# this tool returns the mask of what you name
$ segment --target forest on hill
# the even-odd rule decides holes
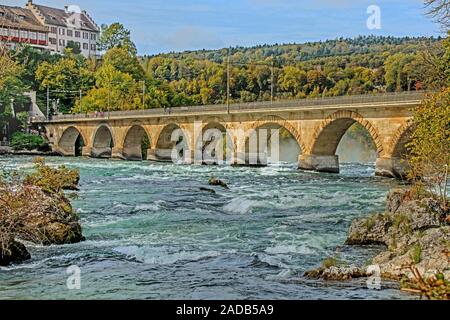
[[[375,36],[362,36],[352,39],[340,39],[300,44],[264,45],[249,48],[239,47],[216,50],[203,50],[164,54],[144,57],[143,66],[146,73],[152,78],[166,85],[182,98],[185,104],[206,104],[223,103],[226,98],[226,75],[228,60],[230,64],[231,100],[237,102],[250,102],[270,99],[273,80],[273,90],[276,99],[325,97],[332,96],[413,90],[421,90],[434,84],[425,82],[423,60],[429,58],[430,50],[439,55],[442,39],[421,37],[417,38],[406,37],[402,38]]]
[[[49,94],[50,114],[142,109],[226,103],[227,97],[227,86],[229,69],[230,103],[261,101],[273,99],[298,99],[428,89],[437,88],[444,77],[428,77],[440,66],[437,62],[444,52],[443,45],[444,39],[423,37],[417,38],[406,37],[402,38],[373,36],[363,36],[350,39],[340,39],[300,44],[262,45],[249,48],[238,47],[218,50],[204,50],[162,54],[153,56],[138,56],[130,31],[118,22],[104,27],[100,40],[100,48],[104,53],[101,58],[87,59],[80,54],[79,48],[70,43],[64,54],[56,55],[35,50],[30,47],[18,47],[14,52],[3,49],[4,60],[13,65],[13,71],[3,77],[5,85],[0,93],[0,105],[8,105],[11,98],[17,103],[28,99],[20,93],[32,90],[37,91],[38,104],[44,112],[47,104],[47,90]],[[6,116],[7,109],[0,111]]]

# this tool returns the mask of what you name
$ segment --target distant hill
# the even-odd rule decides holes
[[[231,65],[230,99],[234,102],[251,102],[271,99],[272,91],[275,99],[280,99],[326,97],[384,92],[418,90],[426,88],[424,76],[427,72],[421,59],[421,53],[430,48],[438,47],[441,43],[442,38],[414,37],[403,37],[361,36],[351,39],[339,39],[298,44],[261,45],[248,48],[242,47],[227,48],[216,50],[200,50],[169,53],[142,57],[142,65],[149,78],[154,80],[159,89],[153,104],[175,106],[184,105],[224,103],[226,99],[227,81],[226,67],[229,54]]]
[[[158,56],[166,58],[207,60],[218,63],[223,63],[227,58],[229,52],[234,62],[244,63],[268,61],[274,57],[276,64],[281,65],[294,64],[298,62],[304,62],[319,58],[333,57],[366,54],[373,54],[385,52],[394,54],[399,52],[408,53],[412,53],[440,40],[442,38],[424,37],[408,37],[372,36],[359,36],[355,38],[341,38],[333,40],[320,41],[316,42],[308,42],[301,44],[285,44],[261,45],[250,47],[239,47],[225,48],[217,50],[201,50],[178,52],[149,56],[150,58]]]

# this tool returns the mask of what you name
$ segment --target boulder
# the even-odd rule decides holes
[[[305,275],[306,277],[314,279],[333,280],[340,281],[345,280],[349,280],[357,278],[364,277],[368,276],[366,272],[362,269],[354,265],[348,266],[331,266],[327,268],[321,268],[306,272]]]
[[[7,240],[6,243],[0,242],[0,266],[6,266],[12,263],[18,263],[22,262],[31,258],[31,257],[25,246],[21,243],[14,240]]]
[[[74,211],[68,199],[63,194],[48,193],[37,187],[29,187],[25,189],[32,200],[22,213],[24,213],[18,235],[18,237],[28,241],[45,245],[58,244],[70,244],[79,242],[84,240],[78,215]]]
[[[399,218],[406,217],[412,230],[424,229],[434,227],[439,227],[445,215],[438,201],[432,198],[416,199],[412,199],[410,191],[402,189],[394,189],[388,193],[386,208],[388,214],[392,216],[394,220]]]
[[[377,255],[372,262],[379,265],[383,276],[399,279],[405,276],[412,279],[413,275],[409,267],[412,263],[427,277],[428,275],[442,273],[447,280],[450,276],[450,264],[449,260],[450,242],[450,226],[446,224],[444,217],[446,216],[438,202],[434,198],[412,199],[409,191],[401,189],[394,189],[387,196],[386,214],[376,214],[369,217],[354,220],[351,225],[346,243],[350,245],[385,244],[389,249]]]
[[[351,224],[346,242],[347,245],[375,245],[386,244],[387,239],[388,231],[392,224],[392,222],[388,216],[381,214],[377,214],[372,216],[358,219],[354,220]]]
[[[214,186],[220,186],[226,189],[228,189],[228,185],[224,182],[223,181],[218,179],[214,177],[211,177],[208,183],[209,185]]]
[[[216,194],[216,191],[213,189],[206,188],[204,187],[200,187],[200,191],[203,191],[208,192],[212,194]]]

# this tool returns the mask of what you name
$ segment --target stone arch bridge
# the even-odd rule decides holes
[[[54,116],[52,120],[34,119],[34,123],[45,128],[47,136],[54,151],[66,156],[81,155],[95,157],[108,157],[133,160],[142,160],[141,143],[144,136],[148,137],[147,160],[168,160],[175,143],[170,140],[174,130],[180,129],[189,151],[185,153],[187,162],[193,161],[195,149],[203,144],[202,133],[205,128],[215,128],[226,132],[232,143],[236,163],[245,158],[248,151],[247,143],[250,131],[265,127],[283,127],[295,138],[301,150],[299,158],[299,168],[327,172],[339,172],[339,161],[336,150],[342,137],[352,124],[358,122],[368,131],[376,146],[377,152],[376,171],[378,175],[396,177],[402,176],[405,169],[405,163],[402,159],[405,153],[405,145],[409,138],[410,127],[409,123],[414,108],[419,105],[422,98],[422,93],[404,93],[398,94],[371,95],[303,100],[297,100],[225,105],[182,107],[169,109],[156,109]]]

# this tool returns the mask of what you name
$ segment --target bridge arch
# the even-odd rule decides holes
[[[182,159],[186,160],[186,158],[191,151],[192,144],[191,143],[191,137],[188,130],[181,125],[177,123],[169,123],[160,128],[160,129],[155,136],[154,154],[151,156],[151,160],[164,161],[173,161],[172,156],[174,148],[176,148],[177,152],[178,159],[182,160]],[[173,140],[174,137],[178,139]]]
[[[64,130],[58,142],[59,150],[63,155],[72,156],[82,156],[82,147],[84,147],[87,141],[84,137],[82,132],[78,128],[74,126],[70,126]]]
[[[213,119],[208,119],[203,123],[200,131],[195,140],[195,148],[198,152],[196,157],[201,156],[201,159],[195,159],[201,161],[206,164],[217,164],[227,160],[233,161],[234,143],[234,135],[226,121],[215,118]]]
[[[287,120],[281,117],[271,115],[273,116],[267,116],[260,119],[253,123],[250,129],[255,130],[261,127],[274,124],[287,130],[297,142],[302,152],[306,152],[306,145],[303,140],[301,135],[297,128]],[[245,138],[248,139],[248,136]]]
[[[257,160],[258,164],[266,164],[269,156],[273,160],[271,144],[273,136],[273,131],[270,129],[284,129],[284,132],[288,135],[286,138],[290,136],[295,142],[298,151],[295,155],[295,161],[297,161],[298,156],[306,150],[306,146],[297,128],[287,120],[280,117],[271,115],[262,118],[254,122],[248,129],[245,136],[245,151],[246,157],[250,158],[250,153],[253,153],[250,147],[250,142],[251,136],[256,134],[256,138],[253,143],[257,142],[257,146],[253,146],[253,151],[257,152]],[[259,134],[259,129],[268,129],[267,136],[267,144],[260,145],[260,138],[262,138]],[[282,153],[283,132],[281,132],[280,143],[280,156]],[[246,162],[252,162],[251,159],[246,159]],[[262,146],[266,146],[264,150],[260,150]],[[279,161],[283,159],[277,157]],[[260,157],[266,158],[264,160]]]
[[[110,158],[112,155],[112,149],[115,145],[115,136],[112,128],[109,124],[105,123],[101,123],[96,129],[94,133],[92,138],[93,144],[91,152],[91,157],[106,158]]]
[[[146,159],[147,149],[151,148],[151,135],[147,131],[144,126],[139,123],[134,123],[127,131],[124,138],[123,145],[123,155],[126,159],[131,160],[141,160]]]
[[[341,140],[344,135],[353,124],[357,122],[363,126],[369,133],[376,147],[378,156],[382,156],[384,152],[382,141],[376,128],[359,114],[355,112],[343,110],[334,113],[322,121],[318,127],[314,131],[310,153],[311,154],[319,156],[334,156]]]
[[[411,136],[413,131],[413,125],[410,123],[406,123],[399,128],[394,135],[389,148],[390,156],[393,158],[406,158],[407,154],[408,154],[407,145],[411,140]]]

